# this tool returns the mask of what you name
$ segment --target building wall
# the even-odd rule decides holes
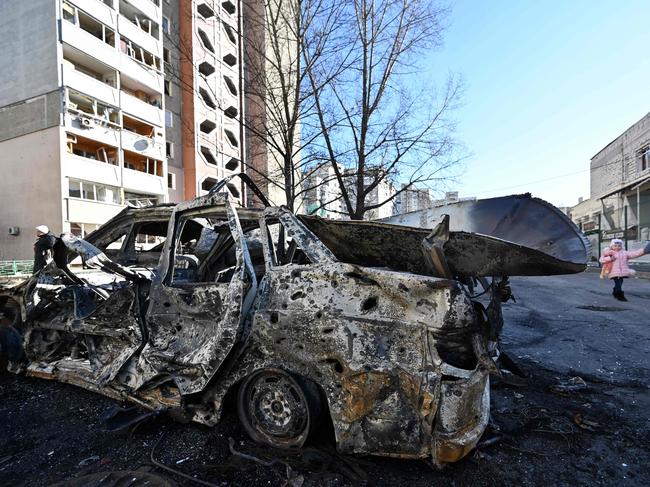
[[[0,193],[0,207],[2,211],[0,219],[0,260],[19,259],[33,259],[33,244],[35,240],[35,227],[44,223],[55,233],[63,232],[62,217],[62,201],[60,160],[61,142],[61,129],[57,126],[0,142],[0,165],[5,175],[11,175],[11,184],[3,184]],[[13,226],[20,226],[19,236],[9,236],[8,229]]]
[[[57,65],[57,2],[50,0],[1,0],[0,5],[0,36],[2,51],[0,58],[0,106],[8,105],[56,90],[59,84]]]
[[[607,194],[615,191],[630,183],[650,177],[650,167],[641,172],[639,151],[650,144],[650,112],[604,148],[591,159],[591,171],[590,175],[591,193],[591,198],[601,198]]]

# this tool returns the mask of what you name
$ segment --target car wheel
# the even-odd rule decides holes
[[[260,370],[250,375],[240,387],[237,404],[239,418],[245,430],[254,441],[280,448],[301,447],[304,443],[321,410],[318,390],[314,384],[279,369],[268,368]]]

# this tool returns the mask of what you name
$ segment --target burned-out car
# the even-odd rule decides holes
[[[29,281],[4,293],[5,317],[12,316],[11,368],[35,377],[60,380],[180,418],[212,426],[220,420],[227,397],[235,397],[240,421],[253,440],[280,447],[301,446],[321,418],[330,417],[339,451],[416,458],[431,456],[437,465],[459,460],[475,446],[489,421],[489,373],[497,373],[498,336],[502,323],[500,303],[509,297],[507,275],[532,275],[577,272],[584,268],[577,250],[567,259],[484,235],[450,231],[447,217],[432,230],[373,222],[345,222],[295,215],[285,208],[248,209],[235,207],[224,193],[215,192],[189,202],[148,212],[126,212],[85,240],[64,233],[57,244],[54,261]],[[78,254],[93,272],[73,272],[68,264]]]

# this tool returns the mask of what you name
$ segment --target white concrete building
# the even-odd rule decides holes
[[[170,200],[176,202],[190,199],[206,193],[221,179],[244,170],[242,165],[244,140],[242,116],[244,95],[241,45],[242,13],[241,1],[236,0],[163,0],[163,16],[165,76],[166,148],[169,175],[168,186]],[[227,186],[230,193],[242,204],[246,201],[240,181],[234,181]]]
[[[650,112],[612,141],[592,157],[590,165],[590,198],[580,202],[570,210],[571,219],[584,231],[588,232],[600,230],[601,246],[608,245],[611,238],[622,238],[626,240],[629,249],[640,248],[650,237]],[[593,236],[594,242],[597,242],[597,236]]]
[[[32,258],[35,225],[46,224],[56,233],[69,230],[82,236],[121,210],[125,204],[160,202],[167,200],[167,166],[165,158],[165,136],[162,18],[161,0],[3,0],[0,4],[0,44],[3,48],[0,64],[0,166],[4,170],[0,188],[0,260]]]
[[[303,181],[303,185],[306,189],[304,199],[303,212],[333,219],[343,219],[345,210],[341,196],[339,184],[332,166],[329,164],[314,171],[308,170]]]

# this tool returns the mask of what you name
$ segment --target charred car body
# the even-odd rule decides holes
[[[4,306],[3,353],[11,360],[10,368],[33,376],[58,380],[211,426],[220,420],[226,396],[235,393],[241,423],[254,440],[281,447],[302,446],[320,416],[330,415],[339,451],[415,458],[431,456],[437,465],[458,460],[474,447],[489,421],[489,373],[496,373],[497,343],[502,323],[501,302],[510,296],[506,276],[569,273],[584,270],[586,242],[568,220],[548,205],[547,213],[563,225],[559,239],[547,244],[555,254],[484,235],[451,231],[446,217],[432,230],[373,222],[342,222],[295,215],[284,208],[249,209],[233,207],[225,193],[213,193],[179,205],[138,210],[127,209],[85,240],[64,233],[55,247],[55,261],[31,279],[2,293],[0,304]],[[96,272],[73,272],[68,265],[70,253],[79,255]],[[522,195],[520,203],[545,204]],[[483,302],[474,297],[483,290]]]

